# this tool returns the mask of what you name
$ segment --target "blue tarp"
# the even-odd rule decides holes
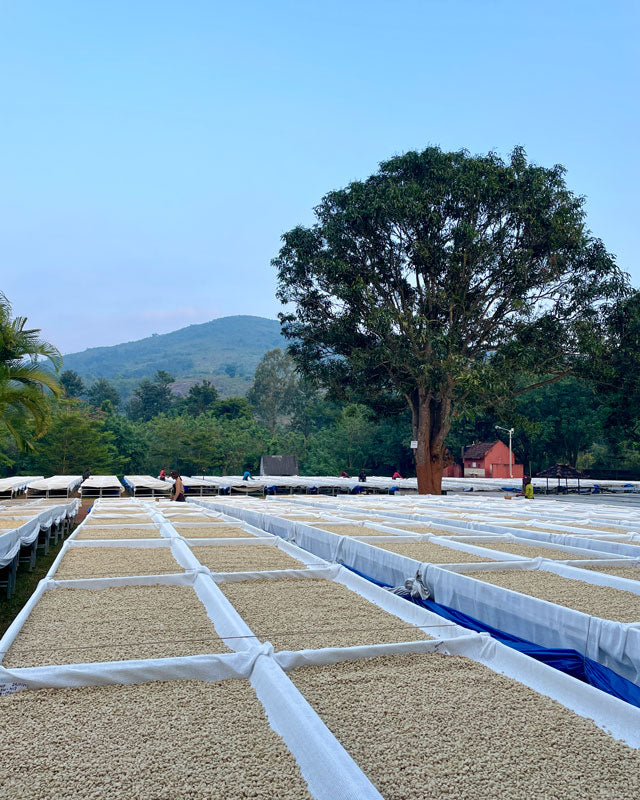
[[[516,636],[499,630],[455,609],[439,604],[432,600],[422,600],[418,598],[405,598],[465,628],[479,632],[486,632],[499,642],[622,700],[640,708],[640,687],[604,666],[572,649],[556,649],[546,648]],[[344,564],[346,568],[380,587],[391,588],[388,584],[378,581],[348,565]]]

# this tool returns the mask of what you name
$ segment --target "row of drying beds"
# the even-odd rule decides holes
[[[403,522],[412,521],[417,524],[442,524],[467,529],[474,534],[512,534],[529,538],[546,538],[557,543],[571,544],[572,537],[581,537],[580,546],[590,546],[598,550],[598,540],[612,543],[606,545],[605,550],[613,544],[621,545],[617,552],[625,554],[624,544],[637,544],[640,540],[640,514],[627,509],[611,508],[605,504],[590,507],[588,516],[578,511],[575,506],[568,506],[552,503],[532,505],[525,500],[514,504],[484,499],[474,504],[449,498],[436,500],[417,500],[407,501],[400,498],[390,502],[374,502],[374,498],[364,498],[336,505],[320,498],[295,501],[309,514],[324,512],[352,514],[356,510],[370,517]],[[256,506],[253,510],[263,510],[265,506]]]
[[[529,539],[513,533],[499,534],[448,524],[397,518],[372,522],[324,513],[310,519],[302,501],[285,506],[277,501],[266,505],[195,501],[235,515],[330,561],[341,563],[376,581],[399,587],[419,576],[434,600],[500,630],[548,648],[571,648],[614,670],[618,674],[640,686],[640,542],[631,545],[580,536],[571,546],[563,536],[558,543],[554,534],[539,534]]]
[[[604,525],[614,523],[619,526],[640,527],[640,514],[636,507],[614,506],[604,502],[591,504],[585,508],[559,499],[553,501],[542,499],[531,502],[523,498],[513,497],[506,503],[504,498],[495,498],[464,495],[450,496],[412,496],[376,497],[369,496],[335,502],[329,498],[315,498],[302,501],[314,508],[328,507],[334,510],[344,505],[345,510],[359,508],[369,513],[378,513],[387,516],[398,514],[403,517],[424,514],[432,514],[436,511],[458,515],[463,514],[519,520],[553,519],[574,520],[577,524],[601,521]]]
[[[10,599],[15,591],[18,567],[22,564],[30,571],[34,569],[38,552],[48,554],[50,546],[55,545],[69,534],[79,507],[78,499],[68,502],[48,505],[40,501],[18,505],[0,506],[0,590],[5,599]]]
[[[178,768],[172,775],[174,792],[194,791],[192,763],[208,782],[207,796],[404,798],[428,792],[455,796],[528,798],[537,793],[574,800],[589,793],[626,799],[636,796],[639,755],[612,737],[640,747],[640,711],[478,635],[467,631],[378,588],[336,564],[330,564],[244,521],[236,539],[184,538],[178,531],[185,524],[192,535],[198,525],[226,527],[233,517],[217,511],[202,523],[168,505],[145,504],[147,523],[97,502],[88,518],[68,540],[45,581],[0,644],[8,668],[0,666],[0,681],[8,691],[24,688],[57,687],[41,697],[22,691],[1,700],[9,753],[4,766],[17,796],[29,797],[19,761],[24,758],[19,725],[33,730],[30,783],[40,776],[36,766],[52,754],[65,768],[46,775],[47,792],[72,797],[80,773],[82,792],[97,792],[113,757],[115,776],[109,796],[153,796],[161,790],[168,766],[157,755],[168,746]],[[181,573],[57,580],[69,555],[122,548],[149,552],[160,547],[170,549]],[[193,552],[194,541],[209,551],[277,549],[305,565],[302,569],[264,572],[211,572]],[[135,536],[148,524],[156,527],[156,539],[81,539],[107,524],[120,534],[130,525]],[[322,579],[340,596],[319,620],[320,597],[310,589]],[[120,604],[128,591],[135,595],[115,618],[106,596],[91,604],[86,598],[104,588]],[[39,635],[48,636],[48,661],[29,667]],[[416,716],[426,718],[419,738],[406,736],[406,723]],[[73,709],[71,746],[65,746],[63,706]],[[97,636],[91,622],[99,622],[98,659],[87,658],[86,644]],[[364,610],[386,615],[368,623],[369,641],[362,631]],[[284,743],[273,742],[257,697]],[[66,632],[74,646],[67,648],[54,638],[85,622],[87,627]],[[97,725],[101,731],[99,752],[86,744]],[[126,730],[130,708],[147,712]],[[526,759],[514,757],[512,741],[523,742]],[[119,753],[135,745],[135,757],[123,763]],[[64,607],[65,590],[83,599]],[[156,635],[160,650],[141,652]],[[51,618],[37,617],[49,598]],[[190,591],[196,607],[177,597]],[[52,632],[51,621],[62,617],[65,623]],[[226,730],[223,742],[214,737],[219,728]],[[239,686],[246,686],[247,698],[238,698]],[[249,750],[242,751],[239,740],[251,741]],[[214,770],[210,742],[216,741]],[[124,635],[125,652],[116,648]],[[115,658],[103,658],[110,647]],[[114,701],[122,710],[114,717]],[[127,781],[135,776],[134,792]],[[250,751],[262,753],[256,762]],[[492,748],[485,746],[488,730]],[[539,760],[540,772],[530,769]]]

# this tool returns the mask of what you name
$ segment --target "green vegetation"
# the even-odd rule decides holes
[[[157,370],[168,370],[177,379],[173,388],[185,395],[190,384],[207,378],[223,396],[244,395],[250,387],[256,367],[265,352],[283,345],[279,322],[275,320],[251,316],[230,316],[191,326],[179,330],[109,347],[92,348],[64,356],[65,369],[73,371],[88,385],[100,378],[108,379],[126,402],[142,378],[152,379]],[[71,393],[75,398],[83,395]]]
[[[420,492],[439,493],[449,434],[453,420],[569,375],[580,368],[582,358],[593,350],[598,331],[598,312],[603,303],[619,301],[627,291],[626,279],[600,241],[585,228],[584,200],[567,189],[563,167],[544,168],[528,164],[523,150],[517,147],[506,162],[494,154],[473,157],[464,151],[447,153],[433,146],[385,161],[376,175],[325,196],[315,210],[316,222],[310,229],[300,226],[283,235],[283,246],[274,262],[278,272],[278,297],[292,309],[280,317],[300,373],[325,384],[336,396],[382,409],[410,409],[418,482]]]
[[[67,397],[71,399],[75,398],[77,399],[86,395],[87,391],[85,386],[80,376],[74,370],[64,370],[60,376],[60,383],[64,390]]]
[[[407,476],[416,474],[409,444],[412,434],[411,418],[407,411],[378,413],[363,403],[340,402],[308,380],[285,370],[288,380],[268,383],[261,407],[252,406],[246,397],[218,398],[214,388],[205,381],[194,385],[185,399],[170,394],[171,376],[163,373],[150,382],[163,393],[159,404],[157,391],[135,393],[142,407],[130,403],[118,412],[109,402],[94,406],[88,401],[49,399],[51,426],[36,444],[37,452],[21,452],[6,431],[0,445],[4,460],[0,474],[27,474],[80,473],[88,466],[95,472],[122,474],[157,473],[162,467],[177,468],[185,474],[238,474],[246,468],[256,472],[261,454],[296,454],[303,474],[339,475],[342,469],[355,476],[363,466],[369,474],[390,474],[396,469]],[[616,390],[610,359],[603,356],[604,372],[596,358],[590,366],[592,378],[568,377],[519,395],[510,394],[492,407],[472,409],[455,417],[445,443],[452,458],[459,458],[461,448],[479,440],[495,440],[495,424],[515,427],[514,451],[527,470],[537,472],[558,461],[583,467],[640,470],[640,441],[636,426],[639,416],[628,415],[632,400]],[[286,355],[267,353],[259,370],[250,396],[258,399],[260,386]],[[602,352],[610,347],[610,336],[601,343]],[[608,385],[612,392],[607,396],[602,391]]]
[[[61,357],[58,350],[39,336],[40,330],[26,328],[27,317],[12,318],[12,308],[4,294],[0,293],[0,433],[4,430],[21,450],[33,449],[33,442],[46,431],[49,421],[49,406],[45,392],[58,396],[64,392],[55,376],[41,366],[38,359],[47,359],[57,371],[61,363]]]

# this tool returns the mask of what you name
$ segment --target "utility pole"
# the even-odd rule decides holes
[[[508,433],[509,435],[509,477],[511,478],[513,477],[512,470],[512,436],[514,432],[514,428],[507,429],[498,425],[495,425],[495,429],[498,429]]]

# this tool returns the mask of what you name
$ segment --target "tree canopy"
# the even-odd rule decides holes
[[[90,404],[97,408],[105,408],[105,404],[109,403],[111,407],[115,409],[119,407],[121,398],[119,393],[115,387],[105,378],[98,378],[87,391],[87,399]]]
[[[599,305],[622,297],[627,290],[626,278],[601,242],[585,228],[584,200],[567,189],[562,166],[547,168],[528,164],[523,148],[516,148],[506,162],[494,153],[478,156],[431,147],[421,152],[410,152],[382,163],[377,174],[326,195],[315,209],[316,223],[310,227],[298,226],[284,235],[281,251],[273,261],[278,273],[278,298],[290,308],[279,317],[300,372],[319,379],[337,394],[381,406],[404,401],[411,413],[419,491],[439,493],[447,438],[454,413],[515,391],[518,376],[536,376],[532,386],[561,379],[574,369],[593,333]]]
[[[187,395],[183,402],[184,407],[190,415],[197,416],[205,412],[213,407],[218,399],[218,391],[209,380],[205,379],[200,383],[196,383],[190,387]]]
[[[174,399],[171,390],[171,385],[175,380],[170,374],[163,370],[157,370],[153,380],[143,379],[134,391],[128,406],[128,412],[130,417],[135,420],[146,421],[161,413],[166,413],[170,408]]]
[[[293,403],[296,380],[294,372],[295,365],[291,357],[278,348],[267,352],[257,366],[253,385],[248,393],[248,399],[255,409],[258,417],[271,431],[275,430],[280,415],[291,409]]]
[[[44,474],[82,474],[87,467],[95,473],[112,471],[117,459],[117,454],[113,445],[113,436],[103,428],[101,421],[90,416],[85,407],[71,404],[59,405],[52,417],[51,424],[46,433],[38,443],[37,452],[37,463]]]
[[[71,399],[83,397],[86,393],[86,388],[82,379],[75,370],[64,370],[60,376],[60,383],[64,390],[67,397]]]

